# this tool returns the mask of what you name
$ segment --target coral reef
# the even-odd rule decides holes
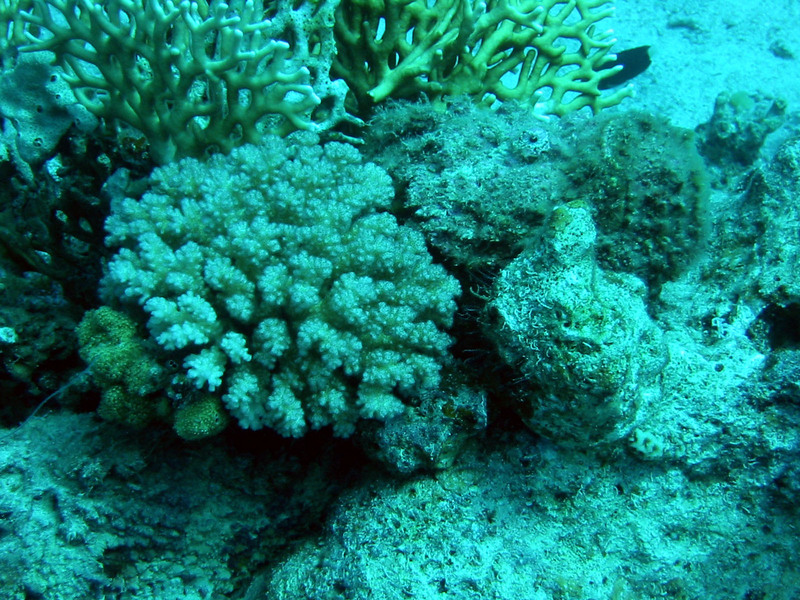
[[[422,104],[398,103],[377,111],[365,135],[369,156],[387,169],[396,179],[404,209],[413,210],[413,220],[429,241],[450,263],[467,273],[496,272],[527,247],[535,245],[554,206],[575,199],[590,203],[598,231],[598,258],[603,268],[637,275],[647,283],[653,298],[663,282],[676,278],[699,258],[707,237],[708,186],[705,166],[695,147],[694,134],[642,113],[605,114],[590,120],[578,115],[559,123],[541,123],[525,108],[511,103],[491,112],[455,99],[444,113]]]
[[[631,93],[628,88],[600,92],[615,76],[612,33],[600,30],[612,8],[607,0],[276,0],[107,0],[9,0],[1,3],[0,173],[6,183],[0,194],[0,417],[11,429],[0,432],[0,597],[16,600],[113,597],[122,600],[500,598],[515,600],[797,599],[800,588],[796,527],[800,497],[800,143],[797,114],[771,94],[732,93],[720,96],[710,121],[691,132],[650,114],[603,110]],[[667,26],[699,37],[703,26],[676,10]],[[101,117],[102,129],[80,126],[86,108]]]
[[[800,258],[800,244],[796,235],[800,222],[800,138],[794,137],[781,145],[769,165],[753,174],[751,183],[745,193],[747,203],[758,207],[759,215],[756,222],[761,243],[756,247],[753,267],[757,274],[758,295],[772,303],[784,306],[800,300],[800,284],[796,277],[797,265]]]
[[[186,440],[199,440],[216,435],[222,432],[228,424],[230,419],[219,397],[210,394],[187,405],[179,407],[176,411],[174,421],[174,429],[179,436]]]
[[[23,420],[37,402],[56,390],[73,375],[81,363],[75,353],[75,328],[81,313],[80,308],[71,304],[64,296],[62,287],[51,278],[36,272],[19,273],[17,269],[12,269],[7,256],[0,253],[5,264],[0,269],[0,332],[0,363],[2,367],[0,390],[3,400],[0,404],[0,414],[4,423],[13,424]]]
[[[103,242],[103,223],[109,204],[102,198],[100,189],[112,167],[128,167],[135,175],[143,172],[141,161],[101,136],[82,132],[71,126],[67,134],[42,156],[44,163],[34,158],[29,165],[10,149],[5,159],[0,161],[0,174],[5,184],[0,191],[0,325],[15,333],[6,337],[0,351],[3,375],[0,387],[5,398],[2,409],[12,414],[20,410],[30,411],[41,399],[64,386],[82,366],[76,350],[75,327],[85,310],[96,305],[98,283],[102,274]],[[81,386],[70,386],[66,393],[60,393],[51,404],[89,407],[92,401]],[[32,96],[29,114],[37,113],[37,104]],[[13,131],[6,120],[5,131]],[[10,422],[21,419],[22,412]]]
[[[484,432],[488,424],[487,394],[482,390],[474,388],[462,381],[463,375],[447,372],[438,388],[424,391],[409,410],[383,423],[367,423],[361,428],[359,442],[367,454],[396,473],[407,475],[424,470],[434,472],[451,467],[462,448],[474,437]]]
[[[800,547],[794,528],[797,513],[775,507],[776,485],[755,485],[766,469],[741,467],[734,473],[694,478],[662,463],[618,456],[612,463],[586,453],[560,451],[529,434],[516,432],[471,449],[454,467],[434,478],[372,481],[345,494],[321,535],[304,541],[270,570],[255,579],[265,591],[259,598],[363,598],[393,600],[400,594],[417,598],[561,600],[688,598],[768,598],[772,600],[794,600],[800,579],[793,563]],[[742,451],[759,460],[769,461],[769,450],[749,447]],[[796,429],[791,441],[798,442]],[[741,569],[744,560],[751,568]]]
[[[320,133],[337,129],[339,136],[351,137],[345,130],[358,126],[371,104],[390,98],[428,97],[434,100],[465,94],[483,104],[513,100],[524,103],[542,115],[563,115],[587,107],[595,113],[632,95],[629,86],[602,93],[600,84],[620,70],[609,53],[615,39],[598,25],[614,12],[609,0],[580,0],[570,3],[523,0],[461,0],[365,2],[361,0],[290,1],[202,0],[194,2],[115,0],[101,3],[66,0],[24,0],[0,14],[5,52],[53,52],[79,102],[111,128],[130,127],[146,136],[152,157],[159,162],[216,151],[226,152],[239,144],[256,142],[267,134],[283,135],[298,129]]]
[[[56,146],[69,128],[74,126],[82,132],[89,132],[97,126],[97,121],[75,98],[61,71],[50,64],[51,58],[47,53],[23,54],[15,60],[12,68],[4,70],[0,76],[0,115],[3,119],[3,140],[17,168],[30,183],[34,181],[33,169],[54,155]]]

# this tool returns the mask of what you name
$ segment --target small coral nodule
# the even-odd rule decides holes
[[[216,435],[224,430],[230,420],[219,397],[211,395],[206,395],[201,398],[179,408],[175,412],[173,425],[177,434],[182,438],[190,441],[202,439]]]

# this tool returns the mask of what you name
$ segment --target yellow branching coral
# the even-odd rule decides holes
[[[345,84],[328,78],[329,60],[335,50],[330,23],[333,18],[334,0],[295,3],[290,0],[201,0],[181,2],[166,0],[22,0],[32,8],[22,14],[28,41],[20,50],[53,52],[81,104],[111,125],[124,124],[140,131],[147,137],[153,157],[162,164],[186,155],[195,156],[214,149],[225,152],[242,143],[257,143],[264,133],[286,134],[297,129],[323,131],[342,121],[359,122],[344,113]]]
[[[604,68],[613,58],[610,49],[615,41],[609,31],[597,30],[597,23],[610,16],[614,9],[607,0],[343,0],[338,7],[335,28],[338,52],[333,65],[333,73],[346,79],[359,104],[377,103],[389,97],[410,97],[423,93],[433,100],[447,96],[468,95],[483,103],[512,100],[531,104],[542,114],[564,115],[587,106],[594,112],[619,102],[632,93],[628,87],[601,95],[600,82],[620,70]]]

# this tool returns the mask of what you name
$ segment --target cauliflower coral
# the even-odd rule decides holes
[[[405,411],[404,398],[437,385],[450,338],[443,330],[451,325],[459,284],[440,266],[433,263],[420,234],[399,224],[386,210],[393,195],[390,177],[374,164],[363,164],[356,148],[340,143],[319,144],[316,135],[301,131],[285,139],[270,135],[262,145],[237,147],[229,156],[215,155],[205,162],[189,158],[154,170],[149,191],[140,199],[115,197],[107,223],[108,245],[117,248],[101,287],[104,299],[140,316],[165,361],[178,366],[166,388],[175,404],[186,404],[212,393],[220,396],[225,407],[245,429],[273,428],[285,436],[301,436],[309,430],[331,425],[338,436],[351,435],[359,418],[386,419]]]

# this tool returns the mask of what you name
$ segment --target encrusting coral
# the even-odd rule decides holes
[[[89,364],[93,379],[102,388],[102,398],[97,412],[104,418],[137,427],[144,426],[157,415],[157,402],[150,396],[158,391],[163,372],[146,348],[143,339],[138,335],[135,322],[128,316],[109,307],[105,306],[86,313],[77,328],[77,333],[80,355]]]

